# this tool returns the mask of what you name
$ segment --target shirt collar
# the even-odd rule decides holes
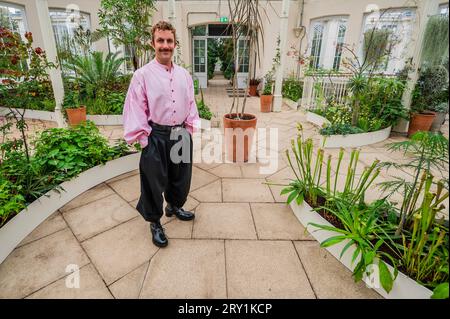
[[[156,56],[153,60],[154,64],[161,68],[164,68],[162,69],[167,70],[168,67],[167,66],[162,64],[157,61]],[[175,66],[173,61],[171,61],[171,71],[174,70],[174,66]]]

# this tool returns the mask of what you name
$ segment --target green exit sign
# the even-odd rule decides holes
[[[228,21],[228,17],[224,16],[220,17],[220,22],[225,23],[229,22]]]

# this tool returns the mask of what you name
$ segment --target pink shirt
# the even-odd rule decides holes
[[[194,95],[194,90],[192,78],[188,71],[183,68],[172,63],[172,69],[154,60],[134,72],[127,94],[125,101],[123,113],[124,139],[130,144],[138,141],[143,149],[148,143],[148,138],[152,129],[148,123],[150,120],[155,123],[163,125],[177,125],[185,123],[186,128],[192,135],[194,128],[198,129],[200,121]]]

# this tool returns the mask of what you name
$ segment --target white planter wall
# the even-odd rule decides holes
[[[390,135],[391,127],[381,130],[373,132],[355,134],[343,135],[333,135],[324,137],[323,135],[321,145],[323,145],[324,138],[325,140],[324,148],[329,148],[352,147],[358,147],[378,143],[387,139]]]
[[[385,298],[390,299],[428,299],[432,296],[432,291],[421,285],[404,274],[399,272],[392,289],[388,294],[381,286],[372,288]],[[340,233],[319,229],[311,225],[307,225],[310,223],[314,223],[322,225],[332,226],[328,221],[323,218],[317,213],[305,202],[299,206],[293,201],[290,206],[296,217],[315,239],[320,243],[332,236],[341,235]],[[339,257],[342,250],[348,242],[345,240],[335,245],[324,248],[328,251],[346,267],[352,272],[358,261],[357,259],[352,265],[351,259],[356,247],[355,245],[351,246],[340,259]],[[369,278],[365,277],[362,279],[369,285]],[[389,270],[393,275],[393,268],[388,265]]]
[[[25,110],[24,118],[27,119],[32,119],[48,121],[52,121],[56,122],[56,117],[55,112],[46,111],[34,110],[27,110],[29,109]],[[0,116],[5,116],[10,112],[9,108],[5,107],[0,107]],[[24,109],[18,109],[16,110],[22,113]],[[15,110],[17,109],[12,109]]]
[[[332,124],[327,119],[315,113],[307,111],[306,117],[307,121],[317,126],[322,128],[325,124],[327,125]]]
[[[54,190],[50,191],[32,203],[6,223],[0,230],[0,264],[9,255],[20,242],[47,218],[60,208],[79,195],[93,187],[105,181],[138,168],[140,156],[140,153],[135,153],[106,163],[105,165],[100,165],[92,168],[82,173],[76,178],[61,184],[63,190],[59,192]]]
[[[344,135],[340,135],[322,136],[322,139],[320,145],[324,145],[325,148],[357,147],[374,144],[381,142],[389,138],[391,131],[391,127],[389,127],[384,129],[372,132],[353,134]],[[331,123],[325,118],[315,113],[307,111],[307,121],[313,124],[322,128],[325,125],[330,125]]]

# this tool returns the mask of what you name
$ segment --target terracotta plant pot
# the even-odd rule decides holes
[[[427,111],[428,112],[418,113],[413,113],[410,120],[409,125],[408,132],[407,136],[409,137],[418,131],[429,131],[435,117],[436,117],[436,113],[435,112]]]
[[[86,119],[86,107],[84,106],[80,106],[79,108],[75,108],[71,109],[71,108],[66,109],[69,125],[73,125],[71,126],[77,125],[82,122],[84,121],[85,123]]]
[[[273,95],[261,95],[260,98],[261,108],[261,112],[265,113],[267,112],[271,112],[272,103],[273,97]]]
[[[251,96],[257,96],[257,85],[250,85],[249,90],[250,97]]]
[[[236,113],[225,114],[223,120],[224,120],[225,142],[226,157],[228,161],[237,162],[247,162],[251,151],[253,139],[256,128],[257,119],[255,115],[244,113],[243,118],[239,119],[235,119]]]

